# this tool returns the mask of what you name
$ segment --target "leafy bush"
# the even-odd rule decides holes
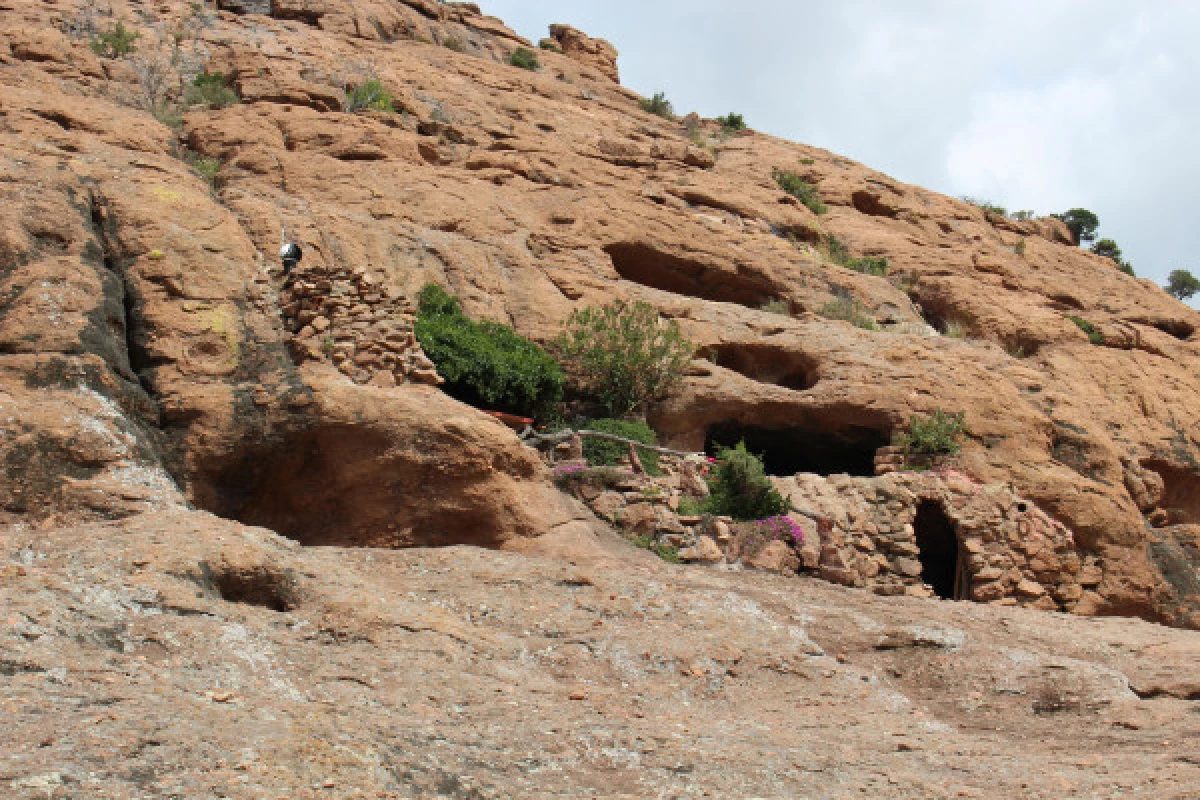
[[[821,199],[817,187],[802,178],[793,171],[783,170],[776,168],[771,175],[783,191],[797,199],[814,213],[820,215],[825,213],[828,209]]]
[[[1094,324],[1078,316],[1068,316],[1068,318],[1088,336],[1089,340],[1092,344],[1100,345],[1104,344],[1105,340],[1103,333],[1098,330]]]
[[[514,332],[511,328],[494,322],[474,322],[463,314],[457,300],[439,286],[431,284],[423,288],[419,296],[419,313],[415,328],[416,335],[427,356],[432,360],[445,380],[447,392],[458,399],[476,406],[487,406],[505,412],[536,416],[561,399],[565,378],[559,365],[539,346]]]
[[[192,84],[186,88],[184,95],[185,102],[189,105],[202,105],[218,109],[239,103],[240,99],[236,92],[231,89],[227,77],[221,72],[211,73],[204,71],[194,77]]]
[[[639,102],[640,108],[644,111],[669,119],[674,116],[673,107],[669,100],[667,100],[664,92],[658,92],[650,98],[642,98]]]
[[[747,450],[744,442],[739,442],[735,448],[719,448],[717,454],[718,463],[709,480],[711,494],[705,504],[706,511],[715,515],[726,515],[738,520],[752,521],[785,514],[790,510],[790,504],[775,488],[766,474],[761,459]]]
[[[677,322],[660,320],[657,310],[645,303],[616,302],[600,307],[589,307],[572,313],[565,324],[566,329],[555,341],[555,348],[580,388],[596,398],[606,409],[611,417],[624,417],[663,396],[679,382],[694,353],[694,346],[684,338]]]
[[[878,330],[878,325],[873,317],[868,314],[863,306],[853,299],[848,297],[840,297],[822,306],[818,313],[826,319],[847,321],[859,328],[873,331]]]
[[[352,113],[364,110],[371,110],[389,112],[396,112],[394,97],[385,88],[381,81],[376,78],[371,78],[358,85],[346,90],[345,111]]]
[[[637,547],[651,551],[661,559],[670,563],[680,563],[679,548],[663,543],[658,542],[656,538],[648,536],[640,535],[635,537],[630,541]]]
[[[574,492],[585,486],[603,490],[609,490],[614,489],[632,478],[632,473],[627,471],[610,467],[593,468],[575,465],[555,467],[553,471],[554,481],[557,487],[569,492]]]
[[[770,313],[786,316],[790,316],[791,312],[791,304],[788,300],[781,298],[776,298],[763,301],[759,306],[759,310]]]
[[[555,39],[544,38],[539,41],[539,48],[551,52],[562,54],[563,50],[560,44]]]
[[[90,41],[90,47],[95,54],[103,58],[117,59],[137,51],[136,42],[142,34],[136,30],[125,28],[124,23],[119,20],[112,30],[98,35]]]
[[[879,277],[887,277],[889,269],[889,263],[887,257],[853,257],[847,247],[835,235],[829,234],[824,237],[824,246],[830,260],[834,263],[861,273]]]
[[[1092,246],[1091,251],[1096,254],[1111,259],[1116,264],[1121,271],[1132,276],[1135,274],[1132,265],[1123,259],[1123,254],[1121,249],[1114,240],[1105,238],[1098,241]]]
[[[985,212],[985,214],[992,214],[1003,217],[1009,216],[1006,208],[985,200],[981,200],[967,196],[962,196],[962,200],[976,206]]]
[[[1200,281],[1187,270],[1178,269],[1172,271],[1169,275],[1166,289],[1167,293],[1181,300],[1187,300],[1200,290]]]
[[[965,417],[964,413],[948,413],[939,409],[927,417],[911,416],[906,430],[897,434],[893,443],[910,455],[914,454],[928,456],[957,454],[961,448],[961,439],[966,432]]]
[[[1061,214],[1053,214],[1054,217],[1064,222],[1074,237],[1076,244],[1094,241],[1099,223],[1098,216],[1087,209],[1075,208]]]
[[[537,70],[540,66],[537,53],[529,48],[519,47],[509,55],[509,65],[523,69],[533,71]]]
[[[743,114],[730,113],[726,115],[717,117],[717,121],[726,132],[738,132],[747,129]]]
[[[579,427],[580,429],[615,435],[649,445],[656,445],[656,434],[648,425],[639,421],[612,419],[600,419],[589,421]],[[591,437],[583,437],[583,454],[588,463],[593,466],[612,466],[621,464],[628,454],[628,446],[622,443]],[[661,474],[659,467],[659,453],[639,448],[638,452],[642,465],[648,474],[654,476]]]
[[[452,51],[460,53],[466,52],[467,47],[463,39],[453,35],[444,39],[441,43],[443,47]]]

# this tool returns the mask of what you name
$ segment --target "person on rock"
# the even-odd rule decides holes
[[[283,274],[286,279],[302,258],[303,254],[301,248],[293,242],[288,242],[281,247],[279,254],[283,269]]]

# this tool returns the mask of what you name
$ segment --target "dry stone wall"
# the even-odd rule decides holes
[[[299,363],[308,360],[327,360],[357,384],[389,388],[411,381],[438,386],[443,380],[418,343],[414,330],[417,310],[409,299],[386,286],[367,269],[335,268],[308,271],[290,276],[281,293],[281,304],[285,325],[291,336],[289,344],[294,359]]]
[[[966,582],[962,596],[976,601],[1057,610],[1087,609],[1097,598],[1087,590],[1100,583],[1102,573],[1096,557],[1081,554],[1070,531],[1007,487],[979,483],[953,469],[930,472],[896,472],[874,478],[798,475],[778,482],[816,534],[820,557],[817,574],[836,583],[870,589],[880,594],[931,595],[932,589],[926,584],[917,527],[918,512],[923,503],[932,505],[949,522],[956,538]]]
[[[1047,610],[1093,612],[1103,600],[1094,591],[1104,575],[1099,557],[1081,553],[1070,530],[1006,486],[980,483],[957,470],[893,471],[877,477],[799,475],[775,480],[795,508],[788,521],[736,522],[730,518],[681,513],[683,498],[703,499],[707,492],[693,460],[661,457],[661,477],[646,476],[633,463],[611,468],[591,468],[574,457],[555,466],[559,484],[585,502],[597,514],[643,545],[678,555],[679,560],[728,567],[750,567],[786,573],[805,572],[839,584],[866,589],[882,595],[935,596]]]

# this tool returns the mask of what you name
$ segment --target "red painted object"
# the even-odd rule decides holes
[[[520,432],[533,425],[534,419],[522,417],[503,412],[493,411],[485,411],[483,412],[496,418],[515,431]]]

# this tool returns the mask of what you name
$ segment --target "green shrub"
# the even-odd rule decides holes
[[[634,537],[631,541],[637,547],[651,551],[661,559],[670,563],[680,563],[679,548],[666,544],[658,542],[656,538],[649,536],[639,535]]]
[[[224,181],[220,173],[224,163],[219,159],[204,156],[194,151],[184,148],[179,155],[180,159],[202,178],[214,192],[219,191],[224,185]]]
[[[125,28],[124,23],[119,20],[112,30],[98,35],[90,41],[90,47],[95,54],[103,58],[117,59],[137,51],[136,42],[142,35],[136,30]]]
[[[465,53],[467,48],[463,39],[453,35],[442,40],[441,44],[445,48],[458,53]]]
[[[1006,208],[992,203],[988,201],[975,199],[969,196],[962,196],[962,200],[976,206],[985,212],[985,214],[992,214],[1003,217],[1009,216]]]
[[[726,132],[737,132],[745,130],[747,127],[742,114],[730,113],[724,116],[717,117],[717,121]]]
[[[389,112],[396,112],[394,97],[385,88],[381,81],[376,78],[371,78],[358,85],[350,88],[346,91],[345,110],[352,113],[364,110],[371,110]]]
[[[1187,300],[1200,291],[1200,281],[1187,270],[1179,269],[1171,271],[1166,288],[1167,293],[1180,300]]]
[[[509,65],[523,69],[533,71],[538,69],[540,65],[536,51],[523,47],[519,47],[509,55]]]
[[[573,312],[565,324],[566,329],[555,341],[554,347],[579,388],[597,399],[613,418],[625,417],[668,393],[680,380],[695,351],[694,346],[684,338],[678,323],[673,320],[664,323],[655,308],[645,303],[616,301],[601,307],[590,307]]]
[[[1087,209],[1075,208],[1061,214],[1052,215],[1065,223],[1075,239],[1076,244],[1094,241],[1099,222],[1098,216]]]
[[[589,420],[578,429],[615,435],[649,445],[657,444],[655,432],[645,423],[638,421],[615,419]],[[628,454],[628,445],[612,441],[591,437],[582,437],[584,458],[593,466],[614,466],[622,463]],[[642,465],[650,476],[656,476],[661,474],[659,467],[659,454],[653,451],[639,448],[638,452]]]
[[[1110,259],[1115,262],[1119,269],[1128,274],[1133,274],[1132,266],[1127,262],[1123,260],[1123,254],[1121,249],[1115,240],[1105,238],[1098,241],[1092,246],[1091,251],[1096,254]]]
[[[1101,345],[1105,343],[1105,338],[1102,332],[1097,329],[1094,324],[1078,316],[1068,316],[1068,318],[1088,336],[1089,340],[1092,344]]]
[[[778,185],[783,191],[797,199],[814,213],[820,215],[826,213],[828,209],[821,199],[817,187],[802,178],[793,171],[783,170],[777,168],[773,170],[772,176]]]
[[[929,456],[957,454],[960,450],[962,438],[966,432],[965,417],[964,413],[948,413],[937,409],[932,415],[925,417],[911,416],[906,430],[896,435],[893,443],[904,450],[906,454]]]
[[[419,313],[415,328],[416,335],[427,356],[432,360],[445,380],[447,393],[469,404],[517,414],[537,416],[561,399],[565,380],[561,368],[542,348],[500,323],[472,321],[463,314],[457,300],[436,284],[423,287],[419,297]]]
[[[560,466],[554,468],[553,473],[555,483],[558,488],[574,494],[584,487],[602,490],[613,490],[629,481],[632,477],[631,473],[625,470],[608,467],[592,468],[580,466]]]
[[[878,330],[878,325],[874,318],[869,315],[864,307],[852,298],[846,297],[839,297],[821,307],[818,313],[826,319],[847,321],[859,328],[872,331]]]
[[[869,256],[857,257],[852,256],[848,248],[835,235],[827,234],[823,240],[824,246],[830,261],[841,266],[861,273],[879,277],[887,277],[889,269],[889,263],[887,257],[873,257]]]
[[[539,41],[539,48],[551,52],[562,54],[563,50],[560,44],[554,39],[545,38]]]
[[[788,300],[781,298],[776,298],[763,301],[759,306],[759,310],[770,313],[786,316],[790,316],[791,312],[791,304]]]
[[[189,105],[202,105],[219,109],[236,104],[241,101],[236,92],[231,89],[225,75],[219,72],[211,73],[205,71],[198,74],[194,79],[191,85],[186,88],[184,95],[185,102]]]
[[[711,494],[704,506],[707,511],[715,515],[726,515],[738,520],[759,520],[787,513],[790,509],[790,504],[775,488],[766,474],[761,459],[747,450],[744,442],[739,442],[735,448],[719,448],[717,454],[718,463],[709,480]]]
[[[672,105],[666,97],[664,92],[658,92],[650,98],[643,98],[639,101],[639,105],[642,110],[668,119],[673,118],[674,114]]]

